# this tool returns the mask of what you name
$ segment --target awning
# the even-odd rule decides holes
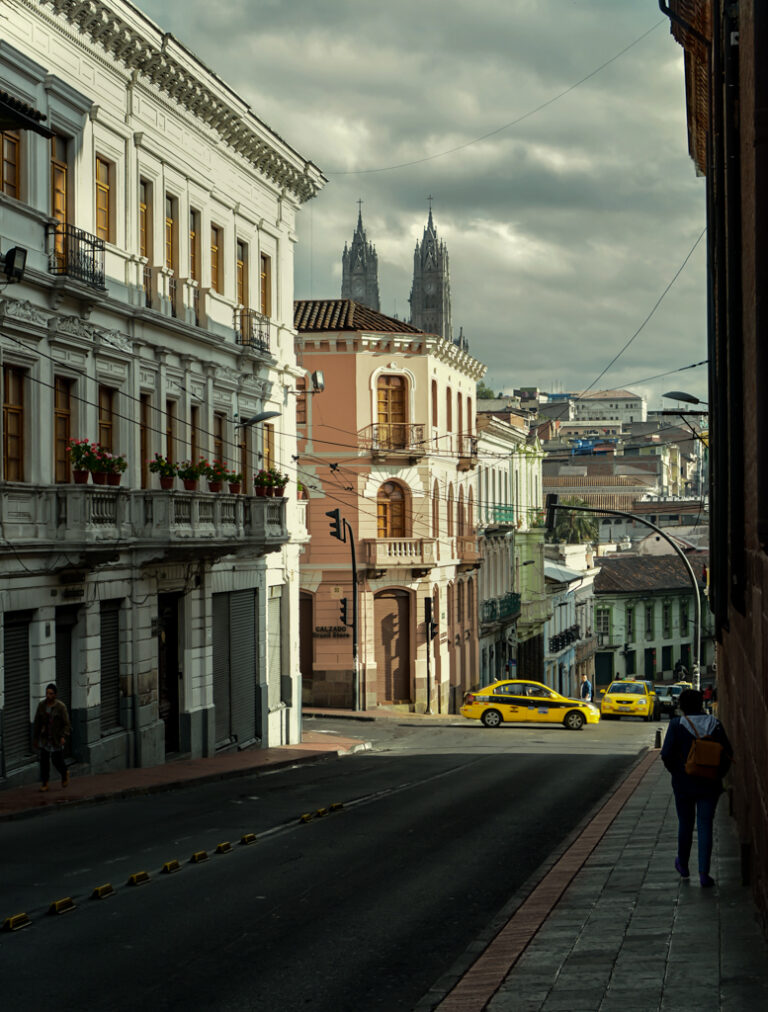
[[[31,130],[47,138],[52,138],[53,132],[44,125],[45,115],[39,112],[32,106],[16,98],[0,88],[0,130],[10,129]]]

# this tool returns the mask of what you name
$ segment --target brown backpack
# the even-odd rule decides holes
[[[685,765],[685,771],[688,775],[712,779],[716,779],[719,775],[719,770],[724,749],[722,745],[709,736],[699,736],[694,725],[688,718],[684,717],[690,729],[694,735],[694,740],[691,745]]]

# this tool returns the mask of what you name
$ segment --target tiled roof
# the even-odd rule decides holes
[[[349,299],[327,299],[323,300],[297,300],[294,304],[294,326],[299,333],[317,332],[362,331],[378,333],[385,332],[411,334],[420,334],[424,332],[409,324],[373,310],[366,306]]]
[[[626,390],[619,389],[617,390],[607,390],[590,392],[578,395],[575,399],[581,401],[585,400],[624,399],[641,400],[640,395],[631,392]]]
[[[621,555],[615,556],[602,556],[596,561],[600,567],[600,571],[595,581],[594,588],[596,594],[630,593],[685,589],[691,587],[690,577],[684,564],[677,555],[654,556]],[[705,551],[688,554],[688,559],[696,576],[701,583],[703,568],[709,564],[709,555]]]

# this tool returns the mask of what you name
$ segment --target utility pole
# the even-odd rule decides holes
[[[355,546],[353,532],[346,519],[342,518],[339,508],[325,513],[331,519],[330,530],[331,536],[346,543],[348,534],[351,554],[352,576],[352,620],[351,624],[352,632],[353,671],[353,708],[356,712],[362,709],[360,698],[360,677],[358,643],[358,583]],[[340,617],[343,624],[349,626],[347,619],[347,598],[342,598],[340,602],[341,613]]]

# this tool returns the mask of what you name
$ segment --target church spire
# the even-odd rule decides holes
[[[438,238],[432,212],[432,195],[428,199],[428,219],[421,242],[417,241],[414,256],[414,273],[410,298],[411,310],[411,324],[426,332],[440,335],[444,340],[452,341],[451,304],[448,248]]]
[[[345,245],[342,257],[342,276],[341,297],[353,300],[378,312],[380,308],[379,299],[377,254],[374,246],[368,243],[362,219],[362,200],[358,200],[358,217],[357,226],[350,246]]]

